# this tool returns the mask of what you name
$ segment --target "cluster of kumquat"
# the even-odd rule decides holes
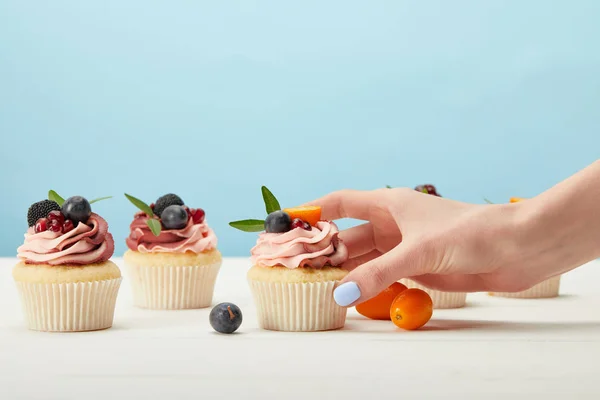
[[[396,282],[379,294],[373,298],[356,306],[357,312],[366,317],[371,319],[386,320],[391,320],[397,327],[408,330],[414,330],[419,328],[426,324],[431,318],[433,311],[433,305],[431,297],[424,291],[419,289],[413,288],[409,289],[403,284]]]

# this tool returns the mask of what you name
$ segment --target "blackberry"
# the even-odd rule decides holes
[[[177,195],[170,193],[172,194],[167,194],[162,196],[157,200],[153,209],[153,212],[160,218],[164,210],[168,207],[172,205],[176,205],[183,206],[184,204],[183,200]]]
[[[51,211],[61,211],[61,207],[55,201],[47,200],[42,200],[31,205],[28,211],[27,216],[28,226],[30,227],[35,225],[38,220],[42,218],[46,218]]]

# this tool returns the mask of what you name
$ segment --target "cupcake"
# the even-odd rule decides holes
[[[409,279],[403,279],[399,281],[409,288],[417,288],[426,291],[432,299],[434,308],[437,309],[447,309],[460,308],[466,306],[466,301],[467,293],[463,292],[446,292],[427,288]],[[416,186],[415,190],[428,194],[441,197],[434,185],[428,184]]]
[[[518,292],[490,292],[489,295],[493,296],[511,298],[533,299],[538,298],[551,298],[559,296],[560,282],[560,275],[548,279],[524,291]],[[525,198],[517,197],[510,197],[510,203],[517,203],[525,200]]]
[[[403,279],[399,281],[408,288],[418,288],[428,293],[432,300],[434,309],[446,309],[461,308],[466,305],[466,301],[467,293],[461,292],[446,292],[427,288],[410,279]]]
[[[346,309],[337,305],[334,300],[333,293],[336,284],[346,276],[347,272],[339,267],[348,259],[348,250],[338,236],[339,230],[333,222],[320,220],[322,210],[318,207],[304,207],[280,210],[279,203],[267,188],[262,188],[268,214],[266,220],[246,220],[229,223],[233,227],[248,232],[260,232],[257,243],[251,250],[251,260],[253,265],[246,276],[256,305],[259,324],[263,329],[279,331],[296,331],[307,332],[339,329],[345,325]]]
[[[511,298],[533,299],[540,298],[551,298],[559,296],[560,280],[561,276],[559,275],[542,282],[524,291],[518,292],[490,292],[489,295],[493,296]]]
[[[148,205],[140,200],[126,194],[127,198],[142,211],[135,214],[130,227],[130,233],[126,240],[127,250],[124,257],[133,291],[134,304],[142,308],[159,309],[193,309],[209,307],[212,302],[215,283],[222,261],[221,255],[217,248],[217,238],[214,232],[205,221],[205,211],[199,208],[195,209],[188,208],[180,197],[174,194],[168,194],[161,197],[154,204]]]
[[[80,196],[71,197],[65,201],[52,190],[50,199],[35,203],[29,209],[27,218],[29,227],[25,235],[24,243],[17,250],[20,261],[13,269],[13,276],[22,301],[26,321],[29,329],[40,331],[71,332],[99,330],[112,327],[116,301],[122,277],[119,268],[109,260],[114,251],[114,242],[106,221],[98,215],[92,212],[90,202]]]

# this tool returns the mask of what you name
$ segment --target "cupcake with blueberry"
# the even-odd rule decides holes
[[[222,262],[221,254],[217,249],[217,238],[214,232],[205,221],[205,212],[200,208],[188,208],[181,198],[174,194],[168,194],[161,197],[154,203],[149,205],[138,199],[126,194],[125,196],[141,211],[136,213],[130,227],[130,233],[126,240],[128,250],[124,256],[132,286],[135,305],[143,308],[158,309],[191,309],[209,307],[212,302],[215,282]]]
[[[91,210],[91,204],[99,199],[90,202],[81,196],[74,196],[65,200],[51,190],[49,199],[32,204],[27,213],[28,227],[23,244],[17,250],[20,261],[13,269],[13,275],[22,301],[25,316],[29,329],[41,331],[72,332],[106,329],[112,326],[117,295],[122,278],[119,268],[109,260],[113,254],[114,242],[106,221]]]
[[[524,291],[518,292],[490,292],[489,295],[500,297],[513,298],[533,299],[542,298],[553,298],[559,296],[561,274],[550,278]],[[510,203],[517,203],[526,199],[519,197],[510,197]]]
[[[399,281],[409,288],[417,288],[426,291],[432,299],[434,308],[439,309],[451,309],[464,307],[466,304],[467,293],[463,292],[446,292],[430,289],[421,285],[414,281],[409,279],[403,279]],[[414,189],[416,190],[433,196],[442,197],[437,191],[436,186],[429,184],[425,184],[423,185],[419,185]]]
[[[251,249],[251,260],[253,265],[246,275],[256,304],[259,323],[263,329],[282,331],[318,331],[338,329],[344,327],[347,309],[336,305],[333,296],[334,287],[348,273],[341,266],[348,258],[348,250],[338,236],[339,232],[337,227],[333,222],[321,220],[321,207],[301,207],[281,210],[278,201],[267,188],[263,186],[262,190],[268,215],[264,220],[257,219],[237,221],[230,223],[232,227],[248,232],[260,232],[256,245]]]

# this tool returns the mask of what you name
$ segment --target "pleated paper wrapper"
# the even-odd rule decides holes
[[[461,292],[446,292],[429,289],[409,279],[403,279],[399,281],[409,288],[417,288],[423,290],[429,294],[432,299],[434,309],[446,309],[461,308],[466,305],[466,301],[467,293]]]
[[[143,266],[127,264],[129,275],[133,292],[134,304],[139,307],[153,309],[192,309],[205,308],[211,306],[216,279],[221,265],[221,261],[211,264],[191,266]]]
[[[17,288],[21,298],[25,317],[29,329],[40,331],[63,332],[75,332],[99,330],[112,327],[117,297],[122,278],[108,280],[71,283],[38,283],[16,282]]]
[[[344,326],[347,309],[336,305],[332,294],[337,281],[306,283],[265,282],[248,279],[249,284],[254,297],[259,323],[262,329],[281,331],[310,332],[340,329]]]
[[[559,293],[560,281],[560,275],[555,277],[551,278],[536,285],[531,288],[524,291],[512,293],[508,292],[495,292],[489,294],[500,297],[513,298],[533,299],[536,298],[548,298],[557,297]]]

